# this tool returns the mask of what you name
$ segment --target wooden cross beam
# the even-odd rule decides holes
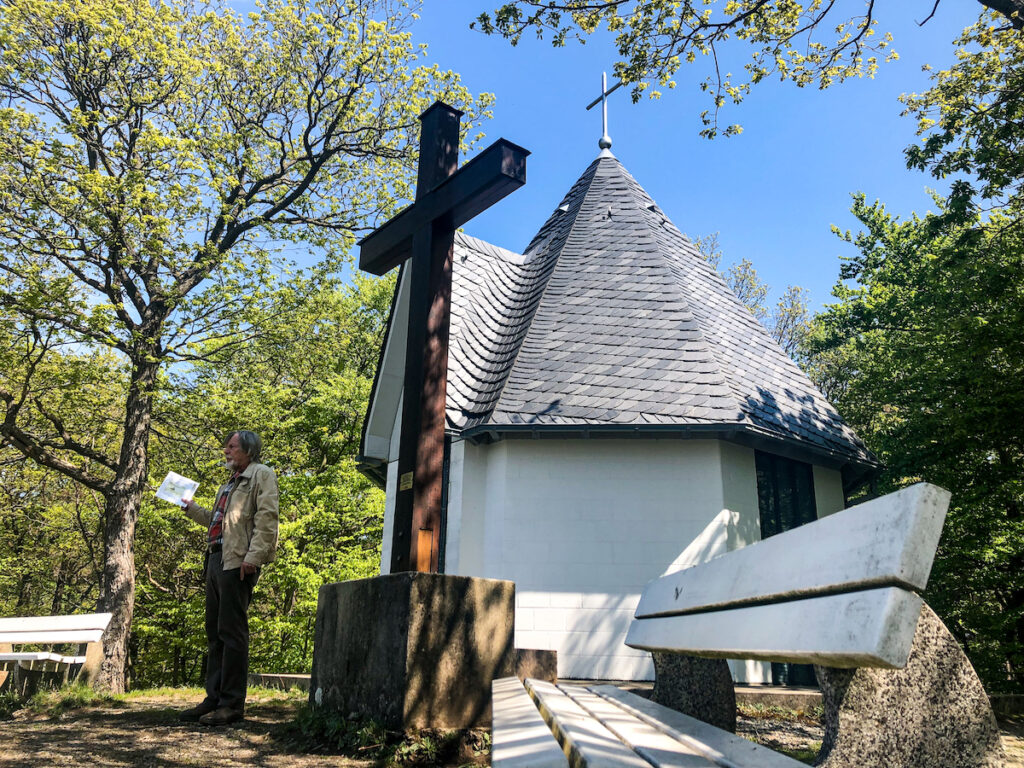
[[[525,183],[527,151],[501,138],[460,169],[458,165],[459,127],[462,112],[438,101],[421,115],[421,142],[415,202],[361,241],[359,267],[377,276],[410,259],[411,279],[398,465],[390,572],[417,571],[438,572],[440,557],[445,446],[445,414],[453,249],[455,229]]]

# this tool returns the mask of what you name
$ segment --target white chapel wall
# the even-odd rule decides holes
[[[725,511],[734,524],[729,549],[758,538],[756,482],[751,450],[714,441],[642,440],[509,440],[486,446],[465,445],[452,452],[446,567],[447,572],[515,580],[517,587],[516,644],[523,648],[553,648],[559,651],[559,676],[617,679],[652,679],[654,670],[648,653],[627,648],[622,641],[644,584],[664,572],[684,548]]]
[[[813,466],[813,481],[816,504],[817,517],[821,518],[839,511],[845,507],[845,501],[841,473],[837,470],[827,468],[820,466]]]
[[[402,412],[402,399],[400,396],[392,429],[389,456],[390,460],[387,466],[385,510],[384,514],[380,574],[385,575],[390,573],[391,552],[392,544],[392,532],[394,523],[395,505],[398,483],[398,452],[400,436],[400,416]]]

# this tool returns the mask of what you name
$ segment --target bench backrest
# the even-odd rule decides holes
[[[111,612],[79,615],[38,617],[17,617],[0,619],[0,643],[21,644],[89,643],[99,642],[112,616]]]
[[[870,666],[897,667],[905,665],[922,602],[914,592],[925,588],[951,495],[939,487],[922,483],[834,514],[651,582],[643,593],[625,643],[631,647],[682,652],[700,656],[818,663],[838,667]]]

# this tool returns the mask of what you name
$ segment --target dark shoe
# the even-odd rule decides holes
[[[200,717],[198,721],[201,724],[211,726],[225,725],[239,721],[243,718],[243,711],[227,707],[220,707]]]
[[[218,708],[216,703],[204,701],[199,704],[189,709],[184,710],[179,713],[178,720],[186,722],[198,722],[202,716],[212,712]]]

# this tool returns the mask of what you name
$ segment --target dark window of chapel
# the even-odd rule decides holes
[[[810,464],[755,450],[755,460],[761,532],[762,539],[775,535],[817,519],[812,468]]]
[[[813,482],[812,465],[772,454],[755,451],[755,459],[761,532],[761,538],[764,539],[813,521],[817,518]],[[778,663],[771,663],[772,684],[794,686],[817,686],[812,665]]]

